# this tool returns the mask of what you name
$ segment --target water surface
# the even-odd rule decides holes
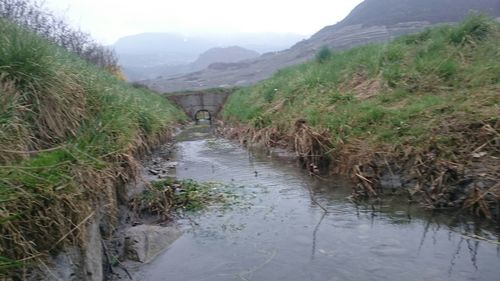
[[[226,208],[213,207],[185,222],[186,233],[155,260],[134,274],[134,280],[168,281],[285,280],[289,281],[322,280],[500,280],[500,257],[498,229],[489,225],[459,216],[447,214],[435,215],[417,208],[388,200],[376,206],[357,206],[346,199],[350,192],[349,183],[341,179],[320,180],[309,176],[291,158],[285,159],[264,154],[252,153],[227,140],[210,138],[203,139],[199,134],[197,140],[183,140],[178,143],[177,160],[177,177],[182,178],[227,183],[230,191],[238,195],[238,202]],[[470,235],[478,235],[492,241],[473,240]],[[311,196],[326,209],[327,213],[311,200]]]

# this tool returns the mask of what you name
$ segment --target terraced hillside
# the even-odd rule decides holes
[[[406,0],[367,0],[354,9],[344,20],[337,24],[325,27],[307,40],[301,41],[289,49],[281,52],[264,54],[258,58],[249,60],[236,64],[231,64],[226,67],[210,68],[175,78],[144,81],[150,87],[161,92],[171,92],[189,89],[200,89],[224,86],[240,86],[249,85],[269,77],[278,70],[288,66],[302,63],[313,58],[315,53],[324,45],[334,50],[343,50],[368,43],[384,42],[404,34],[414,33],[434,24],[460,21],[472,10],[479,11],[500,18],[500,2],[495,0],[479,0],[475,1],[465,0],[454,1],[450,0],[426,0],[422,1]]]

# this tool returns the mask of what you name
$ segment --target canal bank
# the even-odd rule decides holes
[[[175,223],[184,233],[172,245],[149,263],[130,265],[129,269],[133,280],[395,280],[494,280],[500,272],[497,266],[500,261],[498,251],[499,231],[493,226],[466,216],[447,213],[435,213],[404,203],[398,198],[387,198],[372,205],[356,205],[346,198],[351,194],[351,186],[344,178],[313,178],[299,166],[293,157],[283,157],[282,153],[249,151],[230,141],[215,137],[205,130],[194,129],[177,136],[175,155],[177,179],[192,179],[202,182],[215,182],[223,184],[236,198],[232,205],[210,207],[201,212],[189,213]]]

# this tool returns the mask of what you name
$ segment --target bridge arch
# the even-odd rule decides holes
[[[202,120],[208,120],[210,123],[211,125],[212,121],[212,114],[209,110],[203,109],[199,110],[194,114],[194,119],[197,124]]]
[[[197,115],[200,113],[209,114],[210,120],[211,122],[222,108],[228,97],[232,93],[233,89],[212,89],[210,90],[206,90],[192,91],[177,93],[166,94],[167,98],[172,101],[185,111],[184,112],[193,120],[198,122]]]

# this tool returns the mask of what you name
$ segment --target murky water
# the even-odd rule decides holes
[[[189,178],[201,181],[223,182],[231,185],[230,189],[239,196],[241,202],[226,208],[212,208],[192,218],[198,225],[186,227],[186,233],[155,260],[134,274],[134,280],[202,281],[251,280],[263,281],[282,280],[292,281],[319,280],[500,280],[500,251],[498,229],[453,215],[433,215],[420,209],[386,201],[377,206],[356,206],[346,199],[350,192],[348,183],[339,179],[320,180],[309,177],[294,161],[252,153],[227,140],[210,138],[178,142],[177,173],[179,178]],[[311,200],[311,195],[324,207],[328,209],[328,214]],[[491,241],[472,239],[470,235],[478,235]]]

